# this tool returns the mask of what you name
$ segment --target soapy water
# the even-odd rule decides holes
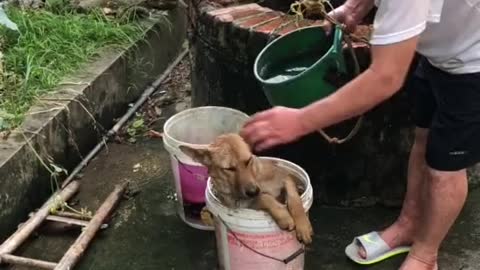
[[[294,77],[308,69],[308,67],[294,67],[292,68],[288,68],[286,69],[282,72],[278,74],[274,75],[266,80],[266,82],[271,83],[277,83],[289,80],[289,79]]]

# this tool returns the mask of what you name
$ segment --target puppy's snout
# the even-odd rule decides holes
[[[259,187],[255,186],[252,186],[247,189],[246,190],[245,192],[248,197],[256,197],[260,192],[260,191]]]

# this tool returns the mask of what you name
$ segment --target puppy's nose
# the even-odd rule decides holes
[[[249,188],[245,192],[248,197],[255,197],[259,194],[260,190],[257,186],[254,186]]]

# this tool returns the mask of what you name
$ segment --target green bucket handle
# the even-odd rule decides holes
[[[341,72],[342,73],[347,73],[346,65],[342,50],[343,45],[343,31],[341,27],[341,26],[336,25],[335,28],[333,42],[332,49],[330,53],[331,58],[330,59],[335,63],[332,63],[336,65],[337,71]]]
[[[336,65],[336,69],[337,71],[345,74],[349,71],[347,71],[345,59],[343,55],[343,49],[344,31],[340,25],[336,25],[334,35],[332,48],[329,54],[330,58],[331,64]],[[353,128],[347,136],[341,139],[334,137],[329,136],[323,129],[316,130],[330,143],[339,144],[345,143],[354,137],[358,132],[362,124],[364,116],[363,115],[358,118]],[[355,73],[358,73],[359,73],[358,60],[356,60],[356,56],[351,47],[351,43],[349,43],[349,48],[352,52],[352,56],[355,60]],[[354,75],[360,75],[356,74]]]

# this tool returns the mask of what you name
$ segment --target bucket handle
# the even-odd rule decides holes
[[[344,39],[352,56],[354,63],[354,72],[357,77],[360,73],[360,68],[357,56],[355,53],[352,43],[352,41],[348,35],[343,35],[343,31],[341,27],[337,24],[334,38],[333,53],[335,56],[339,70],[343,69],[346,73],[346,68],[344,60],[342,53],[342,40]],[[358,132],[363,122],[364,115],[361,115],[356,122],[353,128],[348,135],[344,138],[340,139],[336,137],[332,137],[328,135],[325,131],[321,129],[317,130],[329,143],[342,144],[348,141],[354,137]]]
[[[180,166],[197,179],[201,181],[208,181],[208,177],[206,177],[203,175],[196,173],[193,172],[188,168],[185,166],[187,165],[180,161],[180,159],[175,155],[173,155],[176,160]]]
[[[337,70],[342,73],[347,73],[347,71],[344,57],[343,56],[343,41],[345,36],[341,26],[337,25],[335,28],[332,47],[329,55],[331,60],[336,67]]]
[[[336,54],[341,54],[342,52],[343,33],[341,26],[336,26],[335,28],[334,35],[333,48],[333,52]]]
[[[296,251],[284,259],[281,259],[268,255],[256,250],[253,248],[249,246],[238,237],[234,231],[230,229],[230,228],[224,220],[218,215],[216,217],[220,220],[227,230],[227,231],[231,233],[236,240],[245,247],[251,251],[263,257],[276,261],[284,263],[286,265],[297,258],[300,255],[305,253],[305,247],[302,243],[302,247],[301,247]]]

